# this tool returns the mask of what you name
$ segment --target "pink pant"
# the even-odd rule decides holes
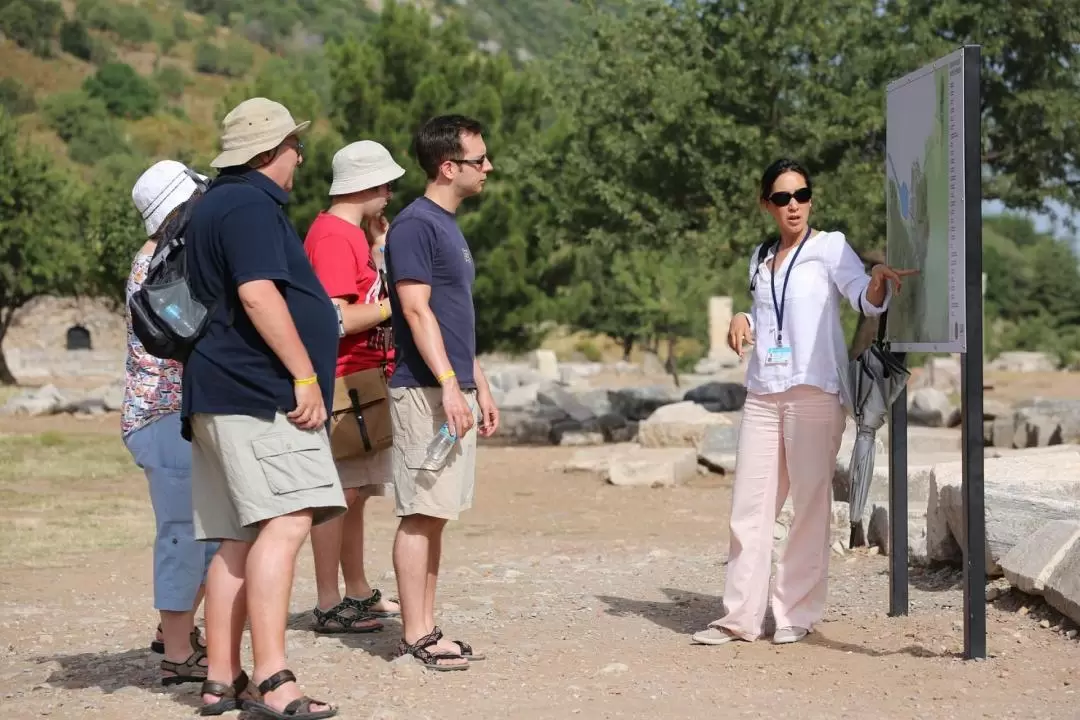
[[[790,490],[794,514],[785,549],[780,559],[771,602],[777,627],[795,626],[810,630],[824,613],[830,546],[831,482],[846,420],[838,396],[807,385],[800,385],[780,393],[765,395],[747,394],[741,425],[731,511],[729,556],[723,600],[726,615],[714,623],[749,641],[759,638],[768,601],[774,524]]]

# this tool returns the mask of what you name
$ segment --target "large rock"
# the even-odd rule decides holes
[[[1061,443],[1075,443],[1080,442],[1080,399],[1065,399],[1055,400],[1037,399],[1027,402],[1018,404],[1016,410],[1022,418],[1032,415],[1052,419],[1059,429]],[[1021,421],[1018,417],[1014,425]]]
[[[997,371],[1026,373],[1031,372],[1055,372],[1058,364],[1045,353],[1039,352],[1011,351],[1002,353],[987,365],[988,369]]]
[[[1059,520],[1049,522],[1032,535],[1024,539],[1005,555],[1000,562],[1003,573],[1010,583],[1025,593],[1035,595],[1042,595],[1047,581],[1080,538],[1080,521],[1072,520]]]
[[[532,384],[516,386],[504,391],[500,401],[500,409],[503,410],[511,408],[526,408],[536,404],[540,387],[539,383],[530,383]]]
[[[535,405],[527,408],[515,409],[505,409],[500,412],[500,430],[487,444],[550,445],[552,430],[555,425],[569,419],[565,412],[554,406]]]
[[[553,350],[540,349],[532,352],[530,359],[531,367],[543,378],[549,380],[556,380],[560,379],[558,358]]]
[[[932,387],[922,387],[911,393],[908,410],[909,423],[931,427],[944,427],[952,424],[953,415],[956,410],[946,393],[939,389]]]
[[[739,425],[733,423],[729,425],[722,425],[716,424],[708,426],[701,442],[698,446],[698,462],[713,472],[734,473],[739,437]]]
[[[1063,557],[1045,583],[1043,594],[1049,604],[1075,622],[1080,623],[1080,542],[1073,544],[1071,548]]]
[[[608,483],[621,486],[670,487],[683,484],[694,477],[697,472],[697,454],[693,449],[685,448],[651,449],[634,444],[622,444],[579,450],[568,460],[554,464],[551,468],[568,472],[585,472],[595,474]]]
[[[620,415],[630,420],[644,420],[654,413],[658,408],[677,402],[678,398],[671,389],[664,386],[646,386],[615,389],[608,392],[612,412]]]
[[[61,391],[49,384],[38,388],[27,390],[11,398],[0,410],[0,414],[7,415],[26,415],[30,416],[47,415],[57,412],[69,402]]]
[[[914,375],[910,388],[913,391],[926,387],[937,389],[948,395],[959,393],[961,387],[960,378],[960,362],[958,354],[942,357],[930,357]]]
[[[741,383],[709,382],[691,389],[684,394],[684,401],[694,402],[713,412],[731,412],[741,410],[744,405],[747,391]]]
[[[726,415],[711,412],[696,403],[683,401],[659,408],[646,420],[639,425],[638,440],[642,446],[655,448],[668,447],[686,447],[697,448],[702,442],[709,427],[713,425],[732,425],[732,420]]]
[[[556,407],[571,418],[582,423],[595,418],[594,412],[586,406],[571,392],[558,385],[549,385],[540,389],[537,395],[537,402],[543,405]]]
[[[1080,447],[1077,452],[1022,454],[984,459],[984,484],[987,569],[990,576],[1001,575],[999,561],[1011,550],[1049,521],[1080,518]],[[963,520],[962,464],[957,462],[936,464],[928,507],[928,536],[930,532],[930,505],[935,499],[946,520],[948,529],[957,545],[963,548],[965,540],[965,528]]]

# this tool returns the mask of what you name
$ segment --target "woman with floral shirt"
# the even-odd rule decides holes
[[[206,571],[218,544],[198,542],[194,537],[191,491],[191,445],[181,437],[180,424],[182,364],[149,355],[133,332],[129,310],[127,320],[126,378],[121,421],[122,437],[136,464],[146,472],[157,528],[154,550],[154,603],[162,618],[152,649],[164,655],[161,665],[163,685],[203,681],[206,677],[205,645],[194,625],[195,611],[201,602]],[[156,163],[141,175],[132,191],[132,199],[144,222],[149,239],[134,257],[125,295],[130,298],[145,279],[156,245],[178,213],[180,206],[199,191],[190,170],[179,162],[167,160]]]

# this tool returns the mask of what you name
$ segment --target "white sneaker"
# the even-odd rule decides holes
[[[799,627],[788,626],[777,629],[774,634],[772,642],[775,644],[789,644],[797,642],[803,639],[808,633],[807,629]]]
[[[725,628],[711,626],[694,634],[692,638],[695,643],[707,645],[720,645],[741,639],[733,634]]]

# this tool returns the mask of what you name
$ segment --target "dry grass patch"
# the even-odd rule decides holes
[[[0,566],[53,567],[65,564],[74,557],[104,550],[128,547],[145,547],[153,542],[153,521],[144,480],[117,436],[46,432],[37,434],[0,435],[0,546],[5,547]]]
[[[94,72],[94,66],[61,52],[55,57],[46,59],[38,57],[9,40],[0,39],[0,77],[12,77],[20,81],[25,87],[33,89],[39,102],[46,96],[60,92],[77,89],[86,77]]]

